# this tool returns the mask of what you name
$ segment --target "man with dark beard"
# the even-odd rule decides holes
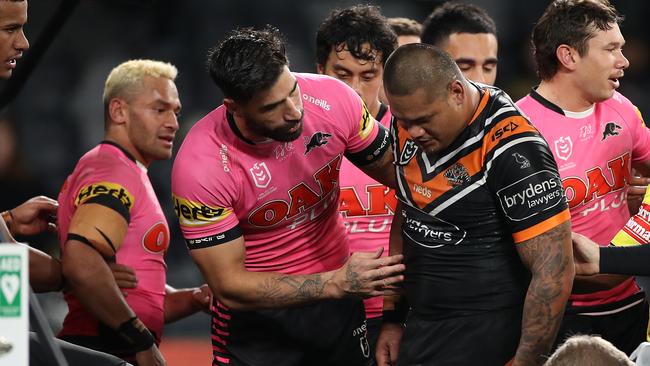
[[[212,330],[214,365],[367,365],[369,355],[364,312],[360,298],[393,293],[392,285],[402,280],[401,256],[380,257],[384,248],[377,248],[374,252],[349,254],[349,246],[338,210],[340,164],[343,156],[380,182],[393,186],[392,151],[387,131],[372,117],[358,95],[342,82],[324,75],[290,73],[283,43],[277,30],[268,28],[263,30],[244,29],[233,32],[208,55],[208,65],[211,76],[225,96],[224,103],[195,124],[182,144],[173,167],[172,183],[176,212],[190,252],[214,293]]]

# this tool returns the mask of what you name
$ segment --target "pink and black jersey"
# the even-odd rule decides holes
[[[74,171],[66,180],[58,197],[58,222],[61,250],[65,250],[70,222],[76,210],[80,205],[92,203],[101,204],[115,210],[125,218],[129,225],[125,238],[115,257],[116,262],[135,269],[138,284],[135,289],[123,289],[129,294],[125,299],[129,306],[156,337],[156,341],[160,342],[164,321],[164,304],[166,277],[166,265],[163,257],[169,245],[169,229],[164,215],[148,177],[146,168],[119,146],[110,142],[103,142],[84,155],[79,161]],[[59,337],[96,336],[103,337],[111,334],[106,343],[117,342],[116,334],[102,324],[73,296],[70,292],[63,294],[70,310],[66,316]]]
[[[340,178],[341,194],[339,207],[350,245],[350,253],[364,251],[369,252],[374,251],[379,247],[384,247],[383,257],[388,255],[389,234],[393,216],[397,202],[395,191],[379,183],[367,175],[345,157],[341,164]],[[383,297],[374,297],[364,300],[367,318],[375,318],[382,315]],[[382,126],[389,128],[392,116],[388,107],[382,104],[379,112],[376,117]]]
[[[326,76],[295,73],[304,106],[304,126],[302,134],[296,141],[255,143],[244,138],[226,108],[222,105],[197,122],[188,134],[179,151],[173,167],[172,187],[176,212],[189,249],[208,247],[232,240],[243,235],[246,248],[245,267],[251,271],[275,271],[288,274],[311,274],[339,268],[349,256],[348,243],[338,210],[339,190],[339,173],[344,155],[360,164],[372,161],[389,147],[389,136],[371,116],[357,94],[342,82]]]
[[[597,103],[590,109],[579,113],[565,111],[544,98],[533,90],[529,95],[519,100],[517,104],[539,130],[548,142],[556,160],[571,212],[572,230],[585,235],[601,245],[607,246],[620,228],[624,226],[630,215],[628,209],[626,198],[632,163],[642,162],[650,159],[650,131],[645,126],[638,110],[628,99],[616,92],[613,97],[603,102]],[[572,306],[586,306],[606,304],[624,299],[639,291],[632,278],[613,289],[585,295],[571,295]]]

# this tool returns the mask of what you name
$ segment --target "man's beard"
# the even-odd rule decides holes
[[[247,118],[246,121],[249,129],[257,135],[262,136],[281,142],[288,142],[296,140],[302,133],[304,127],[302,123],[304,115],[304,110],[303,110],[299,119],[296,120],[286,121],[284,125],[274,129],[270,129],[255,121]],[[290,132],[289,130],[295,127],[296,125],[300,125],[296,131]]]

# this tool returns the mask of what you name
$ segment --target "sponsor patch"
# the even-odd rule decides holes
[[[373,129],[374,125],[374,120],[371,116],[365,104],[362,101],[362,109],[361,118],[359,122],[359,135],[363,141],[370,135]]]
[[[100,182],[84,186],[78,192],[75,199],[75,206],[79,206],[91,198],[103,195],[109,195],[114,197],[121,201],[121,202],[126,208],[130,210],[134,203],[134,196],[120,184],[107,182]]]
[[[538,172],[531,174],[508,186],[503,188],[497,192],[503,211],[508,218],[513,221],[522,221],[534,216],[559,204],[565,199],[562,184],[559,177],[549,170],[543,170]]]
[[[142,239],[142,244],[145,249],[149,252],[156,254],[164,253],[168,250],[170,236],[167,225],[162,222],[158,222],[151,227],[145,234]]]
[[[231,210],[220,207],[213,207],[197,202],[189,200],[173,195],[175,213],[179,219],[180,226],[198,227],[203,226],[210,225],[222,220],[231,214]]]
[[[436,217],[428,217],[426,222],[405,216],[403,229],[406,236],[418,245],[429,248],[438,248],[444,246],[452,246],[460,244],[466,236],[466,232],[457,226]]]

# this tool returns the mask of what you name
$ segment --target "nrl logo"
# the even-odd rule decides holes
[[[405,144],[404,146],[398,162],[399,165],[406,165],[415,155],[418,150],[418,147],[413,140],[409,139],[408,139]]]

